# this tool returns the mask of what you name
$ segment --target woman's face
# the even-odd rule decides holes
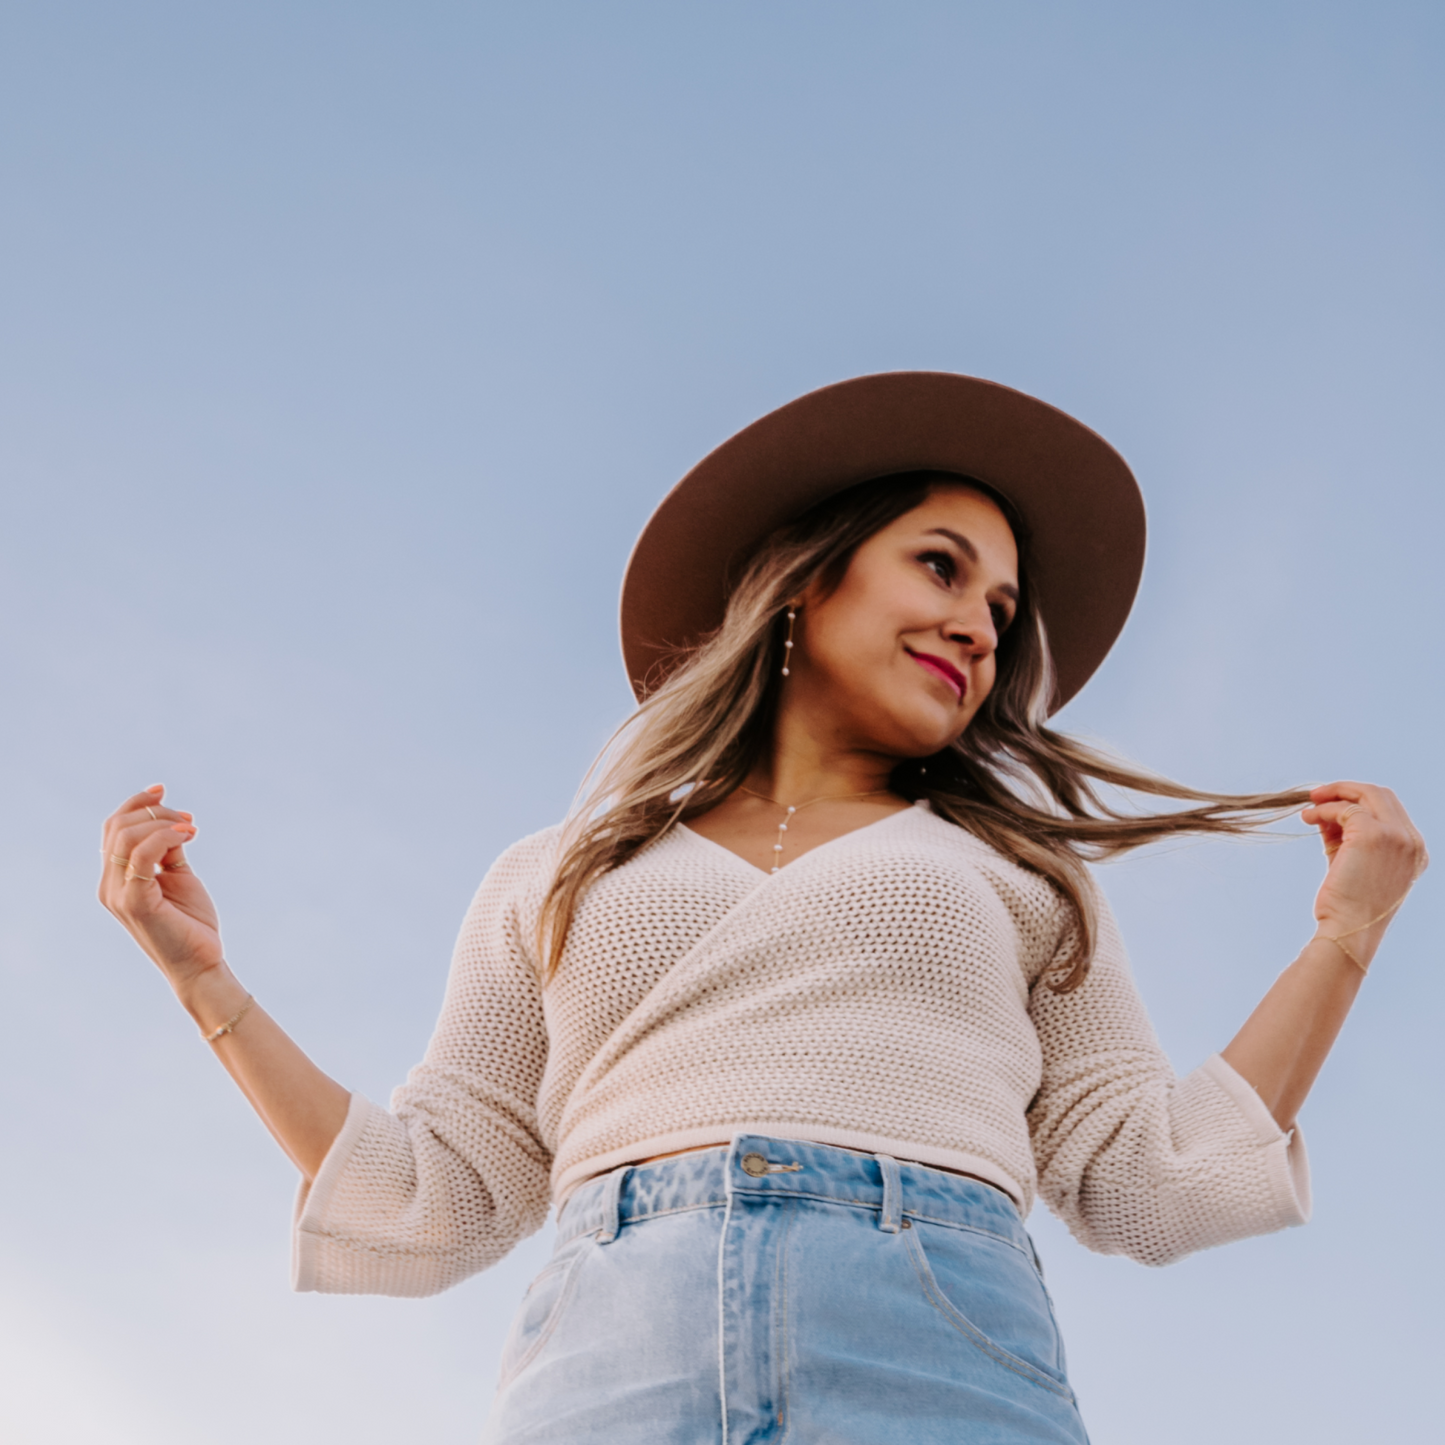
[[[829,596],[806,594],[797,615],[790,676],[784,687],[783,704],[831,745],[861,749],[899,758],[928,756],[960,737],[995,685],[996,647],[1018,609],[1018,549],[1004,514],[987,496],[961,485],[942,485],[917,507],[875,534],[857,549],[839,586]]]

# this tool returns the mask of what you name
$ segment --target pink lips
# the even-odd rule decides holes
[[[931,671],[944,680],[955,691],[960,703],[966,695],[968,684],[967,678],[945,659],[905,648],[911,657],[926,669]]]

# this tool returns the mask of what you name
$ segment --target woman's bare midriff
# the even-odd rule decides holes
[[[971,1179],[998,1190],[1012,1199],[1012,1195],[993,1181],[971,1173],[935,1164],[923,1164],[919,1161],[899,1160],[900,1163],[918,1162],[921,1167],[938,1170],[960,1177]],[[699,1145],[659,1154],[635,1162],[639,1165],[645,1165],[681,1155],[723,1146],[717,1144]]]

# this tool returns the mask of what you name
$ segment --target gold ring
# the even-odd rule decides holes
[[[148,806],[145,806],[144,810],[149,814],[150,818],[154,821],[159,821],[158,816],[152,807]]]
[[[188,864],[183,863],[163,863],[161,866],[162,870],[178,872],[187,871],[191,871]]]
[[[1355,813],[1367,811],[1362,806],[1356,803],[1350,803],[1340,814],[1338,820],[1339,825],[1342,827],[1347,819]]]
[[[130,863],[129,857],[120,857],[119,855],[109,854],[110,858],[113,863],[124,868],[128,867]]]
[[[144,881],[155,882],[157,878],[157,874],[143,875],[133,872],[129,872],[124,882],[137,881]]]

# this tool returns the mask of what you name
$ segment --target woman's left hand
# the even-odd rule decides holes
[[[1389,788],[1339,781],[1312,789],[1302,821],[1319,829],[1328,860],[1326,877],[1317,895],[1314,912],[1319,926],[1314,940],[1280,976],[1221,1056],[1258,1092],[1282,1130],[1290,1130],[1342,1026],[1391,918],[1428,862],[1424,841]]]
[[[1312,804],[1301,813],[1304,823],[1319,828],[1328,861],[1327,874],[1315,900],[1314,915],[1324,936],[1349,939],[1349,949],[1365,964],[1378,946],[1394,913],[1429,862],[1424,841],[1396,796],[1387,787],[1339,781],[1311,789]]]

